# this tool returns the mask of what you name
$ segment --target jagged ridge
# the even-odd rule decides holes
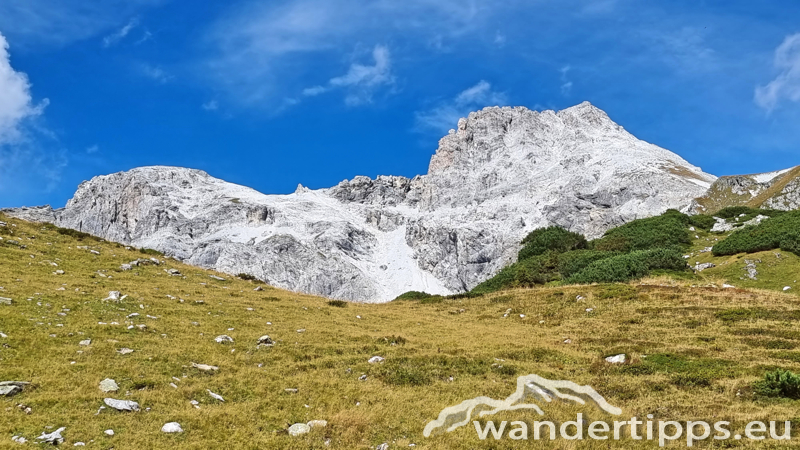
[[[457,128],[441,139],[427,174],[413,178],[382,176],[374,180],[360,176],[328,189],[312,191],[301,187],[290,195],[265,195],[248,188],[224,182],[198,170],[168,167],[148,167],[97,177],[81,184],[64,209],[15,210],[8,213],[51,222],[120,242],[157,249],[189,263],[230,273],[249,273],[275,286],[337,298],[362,301],[387,301],[410,289],[438,294],[469,290],[514,260],[521,238],[535,228],[555,224],[594,238],[612,226],[688,205],[691,200],[703,194],[715,179],[673,153],[635,138],[600,110],[586,102],[566,110],[535,112],[522,107],[488,107],[459,121]]]

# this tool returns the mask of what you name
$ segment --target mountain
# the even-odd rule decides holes
[[[800,166],[774,172],[749,175],[724,176],[717,179],[706,194],[693,202],[690,208],[691,212],[709,214],[730,206],[748,206],[754,208],[762,208],[784,210],[791,210],[800,208]]]
[[[608,228],[639,218],[653,216],[671,208],[683,208],[706,191],[716,179],[672,152],[637,139],[597,108],[586,102],[564,110],[536,112],[523,107],[492,107],[471,113],[441,140],[426,175],[409,178],[395,176],[357,177],[327,189],[310,190],[301,186],[291,195],[268,195],[211,177],[200,170],[169,167],[145,167],[98,177],[82,183],[65,208],[7,209],[6,214],[55,224],[135,246],[153,248],[188,263],[232,274],[248,273],[274,286],[336,298],[368,302],[387,301],[411,289],[440,295],[469,290],[515,259],[521,238],[535,228],[556,224],[595,238]]]

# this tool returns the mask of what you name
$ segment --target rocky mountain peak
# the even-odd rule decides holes
[[[468,114],[439,144],[427,174],[411,178],[393,176],[357,177],[327,189],[311,190],[301,186],[289,195],[264,195],[252,189],[219,180],[199,170],[157,166],[100,176],[82,184],[63,210],[27,210],[27,214],[119,242],[156,249],[187,262],[233,274],[248,273],[278,287],[331,297],[362,301],[387,301],[408,290],[445,294],[467,290],[490,277],[515,258],[521,238],[535,228],[556,224],[595,238],[609,228],[634,219],[659,214],[669,208],[681,208],[703,193],[715,179],[668,150],[640,141],[611,120],[603,111],[586,102],[561,111],[533,111],[523,107],[490,107]]]

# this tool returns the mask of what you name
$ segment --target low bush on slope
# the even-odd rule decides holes
[[[578,233],[574,233],[557,226],[552,226],[535,230],[528,234],[522,241],[523,247],[518,254],[518,260],[521,261],[531,257],[541,255],[549,251],[561,253],[577,249],[585,249],[587,246],[587,242],[584,236]]]
[[[563,280],[568,283],[581,283],[626,281],[644,276],[657,269],[682,270],[687,267],[680,250],[692,243],[688,228],[691,218],[675,210],[669,210],[660,216],[636,220],[606,232],[602,238],[589,242],[581,235],[555,226],[535,230],[523,239],[517,262],[506,267],[494,277],[475,287],[472,292],[485,293],[516,287],[528,287]]]
[[[570,284],[585,284],[599,282],[623,282],[642,277],[647,275],[654,270],[686,270],[686,263],[680,252],[674,249],[654,249],[652,250],[637,250],[630,253],[615,256],[597,261],[564,281]]]
[[[745,227],[736,231],[713,247],[712,251],[715,256],[730,255],[741,253],[750,253],[781,248],[786,251],[790,251],[799,255],[800,245],[800,211],[793,211],[777,215],[757,225]]]
[[[634,250],[643,250],[683,246],[688,246],[691,242],[691,236],[688,229],[689,217],[675,210],[669,210],[662,215],[644,219],[638,219],[607,231],[602,238],[592,241],[591,245],[595,250],[630,252]]]

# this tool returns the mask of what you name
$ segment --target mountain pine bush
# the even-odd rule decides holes
[[[781,397],[793,399],[800,399],[800,376],[788,370],[777,369],[766,373],[763,380],[757,381],[754,385],[754,392],[759,395],[767,397]]]
[[[549,227],[537,229],[528,234],[522,241],[523,247],[518,254],[518,262],[551,251],[558,253],[563,253],[572,250],[586,248],[587,242],[584,236],[578,233],[572,232],[557,226],[551,226]]]
[[[685,270],[687,266],[686,262],[679,250],[672,248],[663,248],[650,250],[639,250],[594,262],[576,274],[566,279],[567,284],[584,284],[610,282],[624,282],[645,276],[653,270]]]
[[[715,256],[730,255],[741,253],[750,253],[781,248],[798,254],[798,249],[800,245],[800,210],[796,210],[777,215],[764,221],[757,225],[744,227],[734,232],[713,247],[712,251]]]
[[[583,249],[567,252],[559,255],[558,260],[558,271],[562,277],[567,278],[579,272],[587,267],[594,262],[619,255],[621,253],[615,252],[602,251]]]
[[[638,219],[607,231],[603,237],[590,243],[590,246],[596,250],[630,252],[636,250],[640,250],[686,246],[691,245],[691,237],[688,230],[689,216],[683,214],[676,210],[669,210],[662,215],[644,219]]]

